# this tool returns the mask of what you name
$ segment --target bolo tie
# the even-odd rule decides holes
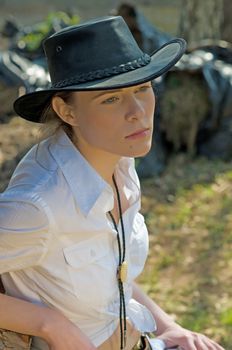
[[[117,196],[118,207],[119,211],[120,222],[122,235],[122,239],[121,241],[118,228],[115,220],[111,212],[109,211],[110,216],[115,229],[117,233],[117,238],[119,258],[117,272],[117,278],[119,293],[119,309],[120,331],[120,349],[124,349],[126,345],[126,334],[127,330],[126,319],[126,307],[125,302],[124,287],[123,283],[126,281],[127,275],[128,266],[126,260],[125,261],[126,250],[125,233],[123,220],[122,213],[122,209],[120,196],[117,184],[114,175],[112,177]]]

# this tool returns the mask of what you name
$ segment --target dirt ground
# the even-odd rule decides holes
[[[10,177],[14,169],[21,158],[31,145],[36,142],[37,138],[38,131],[38,127],[36,124],[32,123],[22,120],[18,117],[15,117],[10,120],[10,122],[5,124],[0,124],[0,192],[6,187]]]

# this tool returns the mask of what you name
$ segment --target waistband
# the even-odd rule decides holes
[[[131,350],[168,350],[165,345],[165,344],[162,340],[154,338],[148,334],[142,334],[139,339],[137,343]],[[32,337],[32,343],[30,349],[33,350],[49,350],[48,344],[41,338],[37,337]],[[178,350],[178,348],[176,348],[172,350]]]
[[[164,342],[160,339],[153,338],[148,335],[150,334],[142,334],[138,342],[132,349],[133,350],[168,350],[166,347]],[[174,348],[173,350],[175,350]],[[178,350],[177,348],[176,350]]]

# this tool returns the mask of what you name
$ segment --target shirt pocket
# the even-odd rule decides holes
[[[148,233],[146,225],[144,221],[144,217],[138,212],[134,220],[132,231],[130,238],[129,247],[129,264],[128,277],[129,281],[134,280],[142,272],[147,258],[149,245],[148,240]]]
[[[117,268],[113,254],[109,238],[105,236],[98,236],[64,248],[62,248],[70,279],[74,292],[80,301],[88,302],[89,305],[102,305],[111,299],[116,283],[116,268]]]

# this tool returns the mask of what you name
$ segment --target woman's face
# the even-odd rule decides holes
[[[114,90],[74,92],[72,100],[73,129],[77,145],[84,154],[85,148],[91,148],[91,151],[97,151],[101,150],[115,155],[122,156],[136,157],[145,155],[150,149],[152,140],[153,122],[155,103],[155,98],[151,82],[147,82],[137,86]]]

